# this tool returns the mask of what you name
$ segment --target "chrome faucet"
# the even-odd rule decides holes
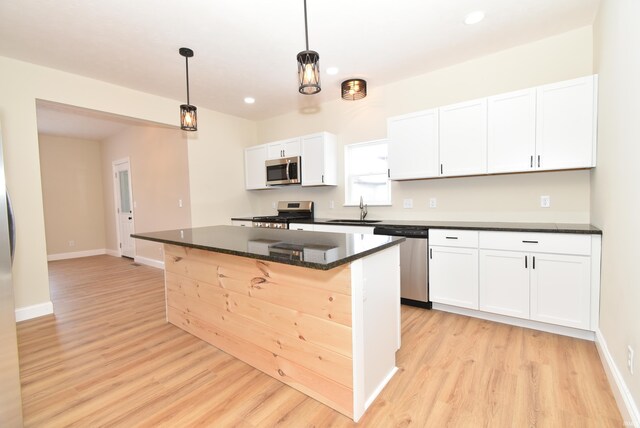
[[[367,205],[365,204],[363,204],[363,199],[361,195],[360,200],[360,205],[359,203],[360,212],[360,220],[363,221],[367,215],[368,214]]]

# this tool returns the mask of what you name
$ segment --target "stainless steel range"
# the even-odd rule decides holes
[[[263,216],[253,217],[253,227],[289,229],[289,222],[312,219],[314,218],[314,205],[313,201],[279,201],[277,207],[278,211],[278,215],[272,216]]]

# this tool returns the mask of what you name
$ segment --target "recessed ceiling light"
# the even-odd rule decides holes
[[[326,69],[326,73],[329,75],[336,75],[338,72],[339,71],[337,67],[330,67]]]
[[[248,104],[252,104],[255,103],[255,99],[252,97],[245,97],[244,100],[244,102]]]
[[[464,18],[464,23],[468,25],[472,25],[478,23],[484,19],[485,15],[486,14],[482,11],[473,11],[466,15],[465,20]]]

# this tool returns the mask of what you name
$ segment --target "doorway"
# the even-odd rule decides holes
[[[134,259],[135,255],[135,241],[130,235],[135,233],[134,222],[134,215],[131,178],[131,170],[129,158],[113,162],[114,182],[114,194],[116,213],[116,220],[118,240],[118,247],[120,256]]]

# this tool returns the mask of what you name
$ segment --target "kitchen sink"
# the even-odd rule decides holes
[[[380,220],[369,220],[349,219],[336,219],[327,221],[329,223],[339,223],[356,224],[360,224],[377,223],[382,221]]]

